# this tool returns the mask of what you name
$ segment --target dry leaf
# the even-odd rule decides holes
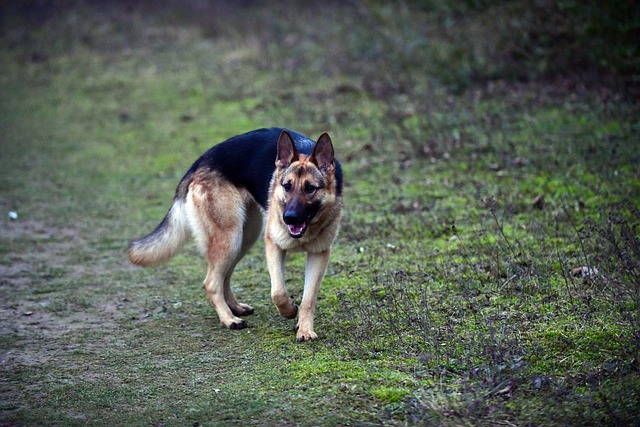
[[[599,273],[598,269],[594,267],[582,266],[583,267],[578,267],[574,268],[571,270],[571,274],[575,277],[591,277],[595,276]]]
[[[544,199],[544,195],[539,195],[535,197],[532,204],[534,208],[542,210],[544,208],[544,204],[545,200]]]

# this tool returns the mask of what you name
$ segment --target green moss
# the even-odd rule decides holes
[[[374,387],[371,391],[372,395],[377,399],[381,400],[388,404],[398,403],[402,401],[410,392],[409,390],[401,388],[380,386],[378,387]]]

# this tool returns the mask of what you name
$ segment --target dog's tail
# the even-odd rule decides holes
[[[127,253],[132,263],[143,266],[148,266],[161,263],[173,257],[183,246],[188,239],[190,232],[187,215],[185,209],[185,200],[176,196],[170,209],[162,221],[153,232],[146,236],[129,243]]]

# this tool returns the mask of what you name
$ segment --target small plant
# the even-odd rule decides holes
[[[579,385],[590,386],[594,375],[605,377],[625,371],[637,360],[638,342],[632,331],[625,334],[631,341],[623,345],[611,341],[607,332],[600,329],[599,317],[609,317],[612,309],[621,314],[618,319],[638,330],[638,261],[638,210],[629,202],[604,208],[606,220],[600,225],[589,219],[582,228],[576,228],[566,208],[564,220],[572,231],[561,236],[579,249],[580,256],[562,257],[559,263],[544,241],[507,233],[508,225],[498,215],[499,205],[495,198],[489,197],[482,202],[488,213],[479,232],[465,233],[452,226],[452,234],[458,241],[457,250],[459,257],[453,256],[429,271],[393,271],[372,277],[370,289],[360,288],[340,296],[343,309],[349,313],[351,329],[342,344],[352,358],[376,358],[391,354],[415,359],[417,377],[434,379],[452,376],[459,378],[454,389],[440,391],[450,398],[447,408],[455,408],[461,419],[491,424],[490,405],[496,405],[507,411],[506,400],[536,395],[542,389],[575,394]],[[573,378],[568,385],[558,362],[545,361],[549,354],[575,352]],[[590,266],[579,277],[568,268],[571,262],[585,263]],[[563,414],[567,422],[585,422],[591,418],[573,413]],[[573,334],[577,327],[591,338]],[[597,342],[605,348],[591,348],[590,342]],[[609,358],[614,354],[616,359],[614,372]],[[423,411],[433,411],[433,405],[424,405]],[[593,362],[603,364],[594,370]],[[572,303],[562,304],[563,297]]]

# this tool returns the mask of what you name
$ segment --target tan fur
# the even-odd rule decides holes
[[[262,216],[261,211],[247,190],[234,187],[214,172],[198,170],[194,175],[187,194],[186,209],[188,220],[195,238],[208,261],[208,271],[203,284],[211,303],[215,309],[223,326],[233,329],[239,329],[246,326],[246,322],[237,316],[247,315],[253,311],[252,307],[237,302],[230,288],[230,279],[236,265],[257,239],[262,227]]]
[[[166,216],[164,221],[167,221],[167,227],[158,227],[156,231],[145,237],[131,243],[128,248],[128,255],[132,263],[143,266],[157,265],[173,257],[183,246],[189,236],[189,232],[186,220],[184,203],[178,200],[174,200],[174,202]]]
[[[283,171],[277,169],[272,180],[271,189],[270,208],[267,215],[266,235],[282,250],[294,252],[300,251],[317,253],[325,251],[330,247],[336,236],[339,228],[342,206],[342,199],[336,196],[335,182],[329,181],[326,189],[320,191],[316,198],[322,202],[322,209],[313,219],[308,230],[302,238],[292,239],[289,235],[288,229],[282,222],[283,209],[286,199],[283,189],[277,184],[282,178]],[[313,175],[308,171],[316,168],[307,157],[301,155],[301,160],[290,165],[288,174],[298,181],[313,180]],[[299,169],[308,170],[298,177]]]

